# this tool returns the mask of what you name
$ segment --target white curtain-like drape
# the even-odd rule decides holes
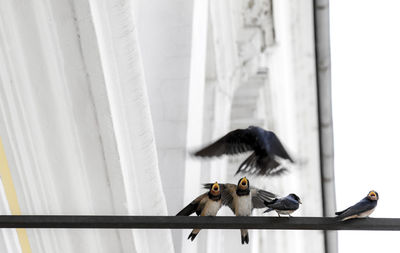
[[[130,0],[79,0],[73,1],[61,0],[57,1],[0,1],[0,132],[22,214],[97,214],[166,215],[167,209],[160,178],[152,124],[141,58]],[[28,230],[29,245],[34,252],[174,252],[170,230]],[[2,233],[0,242],[16,243]],[[3,194],[2,201],[7,201]]]

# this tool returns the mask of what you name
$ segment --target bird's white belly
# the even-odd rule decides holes
[[[373,209],[366,211],[362,213],[350,216],[343,219],[342,219],[343,221],[355,218],[361,218],[368,217],[375,209],[374,207]]]
[[[358,217],[367,217],[376,209],[374,208],[368,211],[366,211],[364,212],[359,214]]]
[[[243,196],[238,196],[235,207],[236,212],[236,216],[247,216],[251,215],[252,207],[251,194]]]
[[[221,206],[221,201],[208,201],[206,205],[202,214],[202,216],[216,216],[216,215],[219,210]]]
[[[276,212],[280,214],[287,215],[291,214],[296,210],[276,210]]]

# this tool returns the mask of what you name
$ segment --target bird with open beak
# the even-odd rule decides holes
[[[265,208],[264,201],[270,201],[277,196],[273,193],[250,186],[249,180],[245,176],[239,180],[237,185],[226,183],[228,184],[220,184],[222,200],[222,204],[228,206],[233,212],[237,216],[250,216],[254,208]],[[241,229],[241,244],[249,243],[248,229]],[[204,187],[206,188],[210,187],[211,184],[205,184]]]
[[[215,216],[218,212],[222,205],[221,194],[221,189],[219,184],[217,182],[209,185],[209,191],[199,196],[195,199],[178,213],[177,216],[188,216],[195,213],[199,216]],[[200,229],[193,229],[191,233],[189,234],[188,239],[194,240],[197,235],[200,231]]]
[[[247,159],[242,162],[236,172],[236,174],[241,173],[270,176],[275,175],[280,175],[288,169],[282,167],[276,158],[279,157],[288,160],[293,163],[292,159],[274,132],[265,130],[256,126],[250,126],[246,129],[238,129],[230,132],[213,143],[212,143],[193,154],[196,156],[203,157],[210,157],[226,155],[233,155],[250,151],[252,151],[252,153]]]
[[[343,221],[356,218],[364,218],[369,216],[375,209],[376,208],[379,197],[378,193],[373,190],[368,193],[368,195],[356,204],[342,211],[334,213],[337,215],[337,219],[339,219]]]
[[[264,201],[265,206],[269,208],[264,212],[269,212],[275,210],[278,214],[278,216],[283,215],[287,215],[291,216],[292,213],[298,209],[300,204],[302,204],[301,200],[300,199],[296,194],[292,193],[288,195],[288,196],[280,198],[276,198],[271,201],[272,202]]]

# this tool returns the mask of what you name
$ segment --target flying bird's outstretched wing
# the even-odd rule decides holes
[[[232,155],[241,153],[252,150],[255,140],[255,138],[251,132],[247,129],[238,129],[233,131],[232,131],[213,143],[196,152],[194,155],[197,156],[205,157],[220,156],[225,154],[228,155]]]

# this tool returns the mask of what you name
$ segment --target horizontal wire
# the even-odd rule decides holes
[[[0,215],[0,228],[61,228],[70,229],[74,228],[79,229],[189,229],[193,228],[208,229],[263,229],[286,230],[370,230],[393,231],[400,231],[400,218],[369,218],[349,220],[343,222],[331,217],[241,217],[229,216],[207,217],[185,216],[141,216],[89,215]]]

